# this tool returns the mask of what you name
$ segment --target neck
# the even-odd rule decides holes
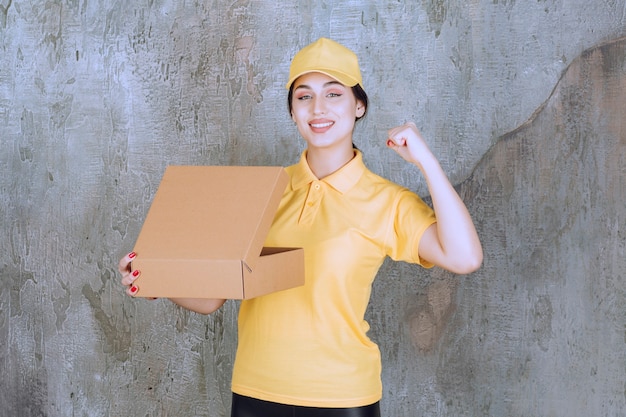
[[[355,152],[350,142],[350,148],[342,147],[341,149],[317,148],[308,148],[306,156],[307,162],[311,170],[319,180],[335,172],[345,165],[354,158]]]

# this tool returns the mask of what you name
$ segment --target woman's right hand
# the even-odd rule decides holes
[[[128,288],[126,289],[126,293],[131,296],[135,296],[139,290],[138,286],[133,283],[141,274],[139,270],[132,270],[131,265],[133,259],[135,258],[136,254],[135,252],[130,252],[119,261],[118,268],[119,271],[122,276],[121,283]]]
[[[225,303],[226,299],[212,299],[190,298],[170,298],[171,301],[180,306],[189,310],[202,314],[209,314],[217,310]],[[119,260],[118,269],[122,277],[121,281],[122,285],[127,286],[126,293],[131,296],[136,296],[140,288],[133,282],[142,274],[139,270],[132,270],[131,262],[136,256],[136,252],[131,252]]]

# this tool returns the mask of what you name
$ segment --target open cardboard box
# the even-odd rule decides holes
[[[264,248],[263,245],[285,188],[288,182],[288,176],[282,167],[192,166],[169,166],[165,172],[134,247],[137,254],[131,266],[142,273],[136,281],[138,297],[180,297],[234,299],[247,299],[304,284],[304,254],[302,248]]]

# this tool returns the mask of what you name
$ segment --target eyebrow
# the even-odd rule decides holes
[[[325,83],[323,86],[325,88],[329,86],[337,84],[341,86],[345,87],[343,84],[338,81],[334,80],[333,80]],[[302,88],[307,89],[311,89],[313,88],[308,85],[304,84],[302,84],[295,87],[294,91],[299,89]]]

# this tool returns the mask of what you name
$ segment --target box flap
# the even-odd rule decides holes
[[[219,260],[241,260],[252,270],[260,255],[265,240],[284,190],[288,182],[288,176],[282,167],[187,166],[168,166],[156,193],[135,246],[135,251],[144,259]]]

